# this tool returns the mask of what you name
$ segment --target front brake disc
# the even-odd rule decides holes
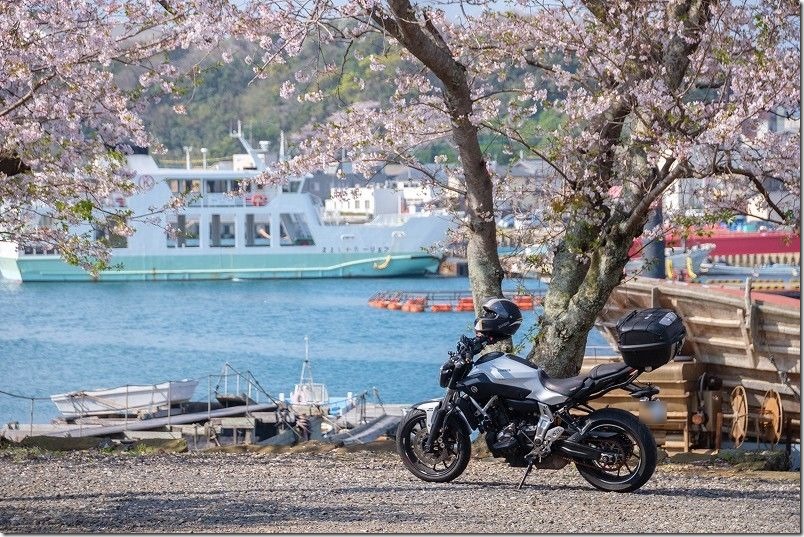
[[[440,442],[434,443],[432,452],[426,452],[424,449],[424,445],[429,435],[425,429],[421,429],[416,433],[413,444],[413,450],[417,458],[421,461],[431,465],[447,461],[450,455],[449,451],[443,447]]]

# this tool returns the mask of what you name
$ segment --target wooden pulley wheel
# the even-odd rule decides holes
[[[766,442],[774,444],[778,443],[782,436],[783,416],[782,401],[778,392],[774,390],[768,390],[762,402],[756,422],[757,430],[757,437]]]
[[[748,408],[747,395],[745,389],[742,385],[738,385],[731,391],[730,399],[732,411],[730,415],[731,419],[730,436],[733,442],[735,448],[739,448],[746,438],[748,427]]]

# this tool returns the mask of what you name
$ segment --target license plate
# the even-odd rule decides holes
[[[659,400],[654,400],[650,401],[643,401],[640,405],[640,419],[644,422],[650,424],[657,424],[666,422],[667,418],[667,412],[666,403]]]

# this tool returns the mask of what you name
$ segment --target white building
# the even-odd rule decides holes
[[[402,193],[390,188],[369,185],[350,188],[333,188],[331,194],[331,198],[325,201],[325,213],[329,216],[339,215],[347,219],[370,219],[378,215],[387,214],[396,214],[404,212],[405,205]]]
[[[401,193],[408,213],[418,213],[424,211],[427,204],[434,202],[438,197],[434,189],[431,185],[423,184],[418,181],[396,181],[395,190]]]

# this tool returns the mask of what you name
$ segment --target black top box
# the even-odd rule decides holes
[[[681,348],[685,334],[685,330],[681,318],[671,309],[655,308],[641,310],[636,310],[620,319],[617,324],[618,346],[626,364],[637,369],[648,371],[665,364],[671,360]]]

